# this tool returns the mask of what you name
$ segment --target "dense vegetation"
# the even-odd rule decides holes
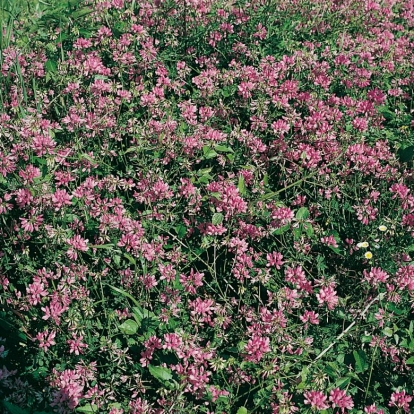
[[[145,0],[2,0],[0,62],[0,412],[13,414],[70,413],[148,414],[175,413],[409,413],[413,411],[414,319],[414,214],[413,175],[414,0]]]

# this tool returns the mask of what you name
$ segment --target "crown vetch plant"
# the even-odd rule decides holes
[[[0,359],[0,413],[87,412],[116,414],[209,413],[407,413],[413,410],[414,323],[413,318],[414,279],[413,110],[413,4],[411,0],[381,1],[216,1],[52,0],[48,6],[40,2],[33,8],[8,1],[2,6],[0,118]]]

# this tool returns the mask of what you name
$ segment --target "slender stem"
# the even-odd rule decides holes
[[[266,194],[261,197],[260,196],[260,200],[266,200],[290,188],[295,186],[308,179],[316,175],[320,174],[320,170],[317,170],[302,178],[298,180],[279,190],[272,192]],[[330,166],[340,159],[340,158],[343,154],[341,152],[341,154],[325,166],[325,168]]]
[[[310,364],[310,366],[317,362],[320,359],[343,337],[355,326],[356,322],[357,321],[353,321],[341,334],[337,336],[335,340],[316,357]],[[380,299],[382,295],[380,294],[371,300],[361,313],[359,317],[364,317],[364,316],[368,311],[373,304]],[[297,375],[300,376],[301,374]]]
[[[375,359],[375,355],[378,348],[378,342],[375,347],[373,352],[372,359],[369,376],[364,397],[364,405],[365,403],[367,398],[370,385],[372,376],[374,363]]]

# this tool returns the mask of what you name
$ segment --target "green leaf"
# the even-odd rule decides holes
[[[110,288],[119,293],[128,298],[137,306],[139,306],[139,304],[136,299],[127,292],[119,288],[115,287],[111,285],[108,285]]]
[[[120,266],[120,262],[121,258],[119,255],[114,255],[113,259],[115,264],[118,266]]]
[[[126,253],[124,253],[124,256],[131,264],[136,265],[136,260],[130,255]]]
[[[137,152],[142,148],[135,146],[131,147],[130,147],[121,154],[124,155],[128,153],[136,151]]]
[[[207,174],[208,175],[204,175],[200,177],[197,181],[199,183],[205,184],[209,184],[210,182],[213,178],[213,177]]]
[[[231,163],[233,163],[235,158],[234,154],[229,153],[225,155],[227,155],[227,157]]]
[[[87,160],[88,161],[92,164],[96,164],[97,162],[97,160],[93,158],[89,155],[85,153],[84,153],[80,155],[81,160],[82,158]]]
[[[180,239],[186,236],[187,232],[187,227],[185,225],[181,224],[180,224],[175,227],[175,232],[176,230],[177,235]]]
[[[248,414],[248,410],[243,406],[244,407],[240,407],[237,411],[237,414]]]
[[[301,237],[303,230],[303,225],[298,226],[300,227],[293,228],[293,230],[294,240],[296,241],[301,239]]]
[[[80,4],[82,0],[69,0],[68,2],[71,7],[75,7]]]
[[[302,207],[296,212],[296,216],[295,216],[297,220],[306,220],[309,216],[309,212],[308,208],[304,207]]]
[[[406,364],[409,365],[414,365],[414,356],[410,357],[410,358],[406,360]]]
[[[332,378],[334,379],[338,376],[337,372],[338,368],[336,363],[330,362],[325,366],[324,372],[327,374]]]
[[[328,246],[330,249],[331,250],[337,254],[340,255],[342,255],[342,253],[339,247],[334,247],[330,245],[331,246]]]
[[[46,164],[46,159],[38,157],[34,156],[36,157],[33,157],[33,163],[35,163],[37,165],[42,165]]]
[[[101,245],[89,245],[90,248],[110,249],[114,248],[114,245],[112,244],[103,244]]]
[[[309,223],[304,223],[304,228],[308,237],[312,237],[314,233],[314,231],[312,225]]]
[[[387,308],[395,314],[398,315],[403,315],[405,312],[405,310],[398,307],[393,303],[389,303],[387,307]],[[397,328],[394,330],[398,330],[398,326]]]
[[[397,152],[400,162],[404,162],[407,163],[414,159],[414,147],[413,145],[402,149],[401,147]]]
[[[89,403],[84,406],[76,408],[76,412],[85,413],[96,413],[98,409],[98,406],[95,404],[91,404]]]
[[[201,176],[208,175],[212,170],[211,166],[210,168],[207,168],[201,169],[197,171],[197,175],[201,177]]]
[[[372,339],[372,336],[370,335],[362,335],[361,338],[361,342],[364,343],[370,343]]]
[[[341,377],[335,381],[335,386],[341,389],[345,389],[351,381],[351,378],[349,377]]]
[[[55,61],[51,60],[47,60],[45,64],[45,68],[48,73],[55,73],[57,70],[57,65]]]
[[[215,151],[211,148],[208,146],[203,146],[203,152],[204,158],[209,159],[216,157],[218,155],[216,151]]]
[[[215,198],[220,201],[221,201],[221,193],[219,192],[212,192],[211,191],[210,196]]]
[[[393,112],[385,106],[382,106],[378,108],[379,113],[384,116],[385,119],[389,121],[390,120],[392,120],[396,116],[394,112]]]
[[[238,189],[240,194],[242,195],[246,195],[247,192],[246,191],[245,181],[244,178],[242,174],[239,175],[238,185]]]
[[[222,145],[218,145],[218,144],[214,146],[214,149],[219,152],[225,152],[225,153],[229,152],[233,153],[234,152],[232,148]]]
[[[109,406],[109,408],[113,408],[120,409],[122,408],[122,404],[118,403],[110,403]]]
[[[136,333],[138,329],[138,323],[131,319],[129,319],[119,326],[120,331],[125,334],[128,335],[132,335]]]
[[[148,365],[149,370],[152,376],[161,381],[167,381],[171,379],[172,379],[172,377],[171,370],[167,368],[158,366]]]
[[[214,213],[212,217],[212,224],[216,226],[217,225],[221,224],[223,222],[224,216],[222,213]]]
[[[93,12],[94,11],[90,8],[84,8],[72,13],[71,17],[76,20],[77,19],[84,16],[89,14]]]
[[[235,93],[237,89],[237,86],[233,85],[228,85],[222,89],[222,94],[225,98],[229,97]]]
[[[16,405],[6,401],[3,401],[3,405],[5,409],[10,413],[8,414],[30,414],[30,411],[25,410]]]
[[[78,216],[74,214],[66,214],[64,218],[65,222],[73,222],[76,218],[77,220]]]
[[[353,351],[353,355],[355,360],[355,372],[360,373],[364,372],[367,368],[367,363],[366,358],[367,360],[366,353],[362,350],[358,350],[360,351]]]
[[[139,327],[140,325],[141,327],[141,323],[144,317],[140,309],[136,307],[134,307],[132,308],[133,312],[133,316]]]
[[[272,231],[272,234],[279,235],[283,234],[287,231],[289,230],[290,226],[290,224],[287,224],[279,228]]]
[[[137,315],[138,316],[140,321],[141,321],[145,318],[156,318],[155,314],[153,312],[141,307],[142,306],[137,306],[132,308],[133,309],[133,313]]]

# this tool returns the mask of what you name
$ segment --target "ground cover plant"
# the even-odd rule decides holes
[[[0,172],[0,412],[16,414],[67,413],[153,414],[170,413],[410,413],[414,408],[414,364],[414,219],[413,168],[414,2],[410,0],[250,0],[148,0],[48,0],[32,2],[3,0],[1,12]]]

